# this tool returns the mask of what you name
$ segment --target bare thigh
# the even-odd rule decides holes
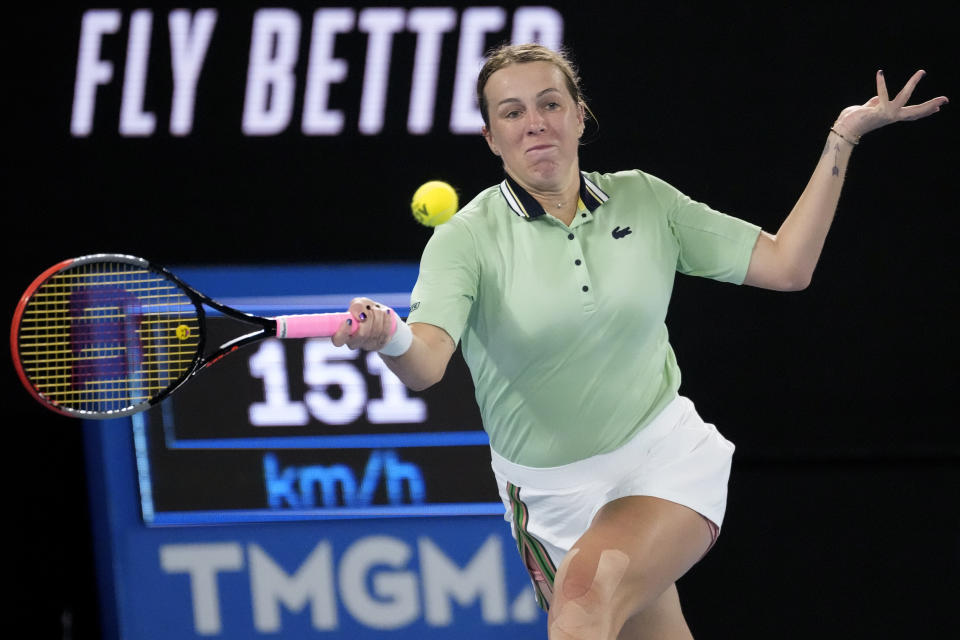
[[[712,542],[711,532],[702,516],[691,509],[673,502],[648,496],[629,496],[614,501],[604,506],[561,564],[556,577],[548,622],[551,638],[576,638],[575,634],[562,631],[564,616],[596,616],[596,621],[582,623],[581,627],[591,626],[599,630],[592,640],[615,639],[628,620],[656,605],[666,607],[670,600],[661,601],[660,597],[701,558]],[[649,616],[659,619],[653,607]],[[682,621],[678,600],[675,609]],[[668,607],[661,610],[661,616],[672,610]],[[616,571],[606,570],[613,565]]]

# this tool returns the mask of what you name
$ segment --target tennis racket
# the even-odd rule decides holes
[[[141,412],[164,399],[193,376],[241,347],[271,337],[287,338],[330,337],[351,314],[347,312],[261,317],[230,308],[195,290],[165,268],[138,257],[114,254],[97,254],[66,260],[47,269],[28,287],[15,310],[11,330],[11,350],[18,375],[30,393],[45,406],[67,416],[98,419],[113,418]],[[235,337],[205,355],[207,332],[204,305],[258,328],[253,332]],[[393,313],[393,331],[397,324]]]

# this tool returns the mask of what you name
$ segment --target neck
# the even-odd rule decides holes
[[[565,224],[569,225],[575,216],[578,207],[579,195],[579,180],[575,185],[567,188],[561,192],[543,194],[531,192],[531,194],[541,205],[547,214],[559,219]]]
[[[562,188],[556,190],[550,189],[537,189],[514,178],[542,207],[545,212],[567,222],[575,215],[579,198],[580,184],[580,171],[575,167],[570,178]]]

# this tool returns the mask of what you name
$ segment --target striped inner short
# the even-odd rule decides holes
[[[537,602],[542,609],[547,610],[549,606],[548,601],[543,592],[544,581],[552,587],[556,573],[556,567],[541,542],[528,532],[529,514],[527,507],[520,498],[520,487],[507,482],[507,491],[509,496],[516,535],[518,550],[526,565],[533,581],[535,589]]]

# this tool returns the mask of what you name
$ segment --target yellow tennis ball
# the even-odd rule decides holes
[[[417,222],[426,226],[433,227],[444,223],[452,217],[458,210],[458,196],[455,190],[446,182],[436,180],[425,183],[418,188],[414,194],[411,204],[412,213]]]

